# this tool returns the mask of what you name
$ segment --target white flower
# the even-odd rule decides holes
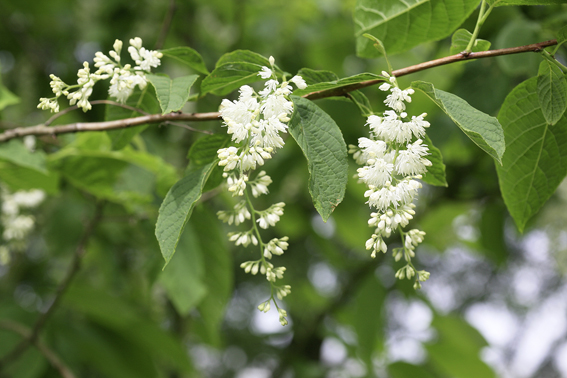
[[[299,89],[304,89],[308,86],[307,85],[305,81],[301,76],[297,75],[290,80],[290,81],[294,83]]]
[[[375,161],[372,165],[363,167],[358,169],[358,175],[360,179],[368,185],[372,185],[376,187],[380,187],[384,186],[387,182],[391,181],[391,176],[394,166],[393,164],[387,162],[383,159],[372,159],[367,162],[370,163]]]
[[[220,149],[217,152],[218,157],[220,160],[218,164],[220,166],[224,166],[224,171],[230,171],[235,169],[240,162],[240,157],[238,154],[238,149],[232,145],[231,147]]]
[[[12,197],[14,202],[20,207],[25,208],[32,208],[38,206],[45,198],[45,192],[38,189],[27,191],[19,191],[14,193]]]
[[[265,245],[264,254],[265,258],[271,259],[273,254],[274,255],[282,255],[287,248],[288,246],[288,238],[287,236],[279,239],[277,238],[270,240],[270,242]]]
[[[399,151],[399,154],[396,160],[395,168],[398,173],[404,175],[414,175],[426,173],[428,166],[431,166],[431,162],[422,156],[429,155],[427,146],[422,144],[423,140],[419,139],[415,142],[407,145],[407,149]]]
[[[122,70],[116,69],[112,78],[110,82],[111,84],[109,91],[109,96],[116,98],[118,102],[125,103],[130,96],[133,92],[136,85],[142,90],[148,84],[144,75],[132,74],[130,71],[123,69]]]
[[[269,68],[265,66],[263,66],[261,70],[258,74],[262,79],[269,79],[272,75],[272,70]]]

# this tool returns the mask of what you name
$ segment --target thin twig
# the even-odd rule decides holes
[[[116,106],[124,108],[142,114],[147,115],[151,114],[142,110],[128,105],[113,101],[109,100],[94,100],[89,102],[93,105],[104,104]],[[74,105],[61,111],[54,115],[45,122],[43,125],[48,126],[54,121],[58,118],[70,112],[78,109],[78,105]]]
[[[0,369],[4,368],[19,358],[27,349],[31,345],[35,344],[43,327],[56,308],[81,266],[82,259],[86,251],[86,246],[95,229],[102,217],[104,203],[97,203],[93,217],[85,229],[74,253],[72,261],[64,278],[57,288],[54,300],[44,313],[40,315],[33,327],[29,336],[25,338],[18,344],[0,360]]]
[[[188,125],[176,122],[168,121],[162,123],[166,125],[171,125],[184,128],[191,131],[203,133],[211,135],[214,134],[214,133],[207,130],[202,130],[193,128]]]
[[[199,121],[218,120],[220,116],[219,112],[205,113],[186,113],[177,112],[165,114],[155,114],[112,121],[98,122],[81,122],[64,125],[49,127],[44,124],[28,127],[23,127],[7,130],[0,135],[0,142],[4,142],[12,139],[29,135],[49,135],[54,136],[60,134],[87,131],[105,131],[132,127],[147,124],[151,124],[160,123],[168,121]]]
[[[85,131],[102,131],[133,127],[145,124],[152,124],[170,121],[206,121],[217,120],[221,117],[219,112],[203,113],[187,113],[175,112],[167,114],[156,114],[105,122],[76,123],[51,127],[47,127],[46,123],[28,127],[20,127],[0,133],[0,143],[28,135],[53,135]],[[528,52],[540,52],[546,47],[557,45],[556,39],[528,45],[466,54],[462,53],[422,63],[393,71],[394,76],[399,77],[436,67],[456,62]],[[340,96],[344,96],[350,92],[377,84],[384,80],[379,79],[362,82],[338,88],[313,92],[303,95],[303,97],[312,100]]]
[[[165,42],[166,37],[170,29],[174,14],[177,8],[175,0],[171,0],[165,17],[162,26],[159,37],[154,47],[155,50],[158,50],[162,48]]]
[[[66,366],[55,352],[54,352],[42,342],[38,339],[33,343],[37,348],[40,352],[48,361],[60,374],[64,378],[76,378],[76,377],[68,366]],[[19,323],[12,321],[3,319],[5,320],[0,320],[0,328],[17,333],[25,339],[30,338],[31,334],[31,330],[25,326]]]

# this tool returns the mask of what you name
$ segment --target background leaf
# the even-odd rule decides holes
[[[544,59],[541,63],[539,67],[537,79],[537,90],[539,103],[544,116],[547,122],[551,125],[555,125],[563,115],[567,107],[567,81],[561,69],[551,62]]]
[[[43,151],[30,152],[20,140],[12,140],[1,144],[0,145],[0,160],[8,161],[19,166],[29,168],[41,173],[47,174],[45,154]]]
[[[428,146],[430,155],[427,156],[427,159],[432,162],[432,166],[428,167],[427,171],[423,177],[422,181],[428,184],[436,186],[448,186],[446,179],[445,170],[445,166],[442,155],[439,149],[434,146],[431,140],[427,134],[426,134],[424,138],[424,142]]]
[[[315,207],[325,222],[328,219],[334,209],[342,200],[344,196],[348,176],[347,149],[341,131],[331,117],[310,101],[296,96],[291,96],[294,103],[294,113],[289,124],[290,133],[301,148],[307,160],[310,174],[309,189]]]
[[[152,75],[147,74],[147,79],[151,82],[155,89],[160,105],[163,114],[178,111],[185,105],[189,97],[191,87],[198,77],[198,75],[190,75],[176,78],[172,80],[168,76]]]
[[[256,53],[246,50],[237,50],[224,55],[217,61],[215,69],[203,81],[201,85],[201,93],[205,94],[210,92],[218,96],[223,96],[233,91],[243,85],[263,80],[258,74],[261,70],[263,66],[270,67],[268,59]],[[276,67],[276,72],[282,73]]]
[[[183,47],[176,47],[159,51],[166,57],[171,58],[176,61],[186,65],[192,69],[200,73],[207,75],[210,73],[208,71],[201,55],[195,50],[189,47],[181,46]]]
[[[451,55],[458,54],[466,50],[469,42],[472,37],[472,33],[465,29],[459,29],[453,34],[452,38],[450,52]],[[472,48],[472,52],[486,51],[490,49],[491,42],[486,40],[480,39],[476,39],[474,43]]]
[[[167,194],[160,208],[155,231],[166,266],[174,255],[180,237],[191,214],[196,203],[201,196],[205,184],[216,163],[216,161],[190,171],[189,171],[186,176],[176,183]]]
[[[507,207],[520,231],[523,231],[528,220],[535,215],[556,189],[567,173],[567,119],[565,115],[558,121],[554,127],[549,126],[543,115],[539,101],[536,78],[532,78],[518,85],[507,97],[498,115],[504,129],[507,145],[507,149],[502,160],[502,166],[497,165],[497,169],[501,192]]]
[[[482,149],[499,162],[500,162],[506,146],[504,142],[504,133],[501,126],[496,118],[488,115],[476,109],[459,97],[449,93],[434,88],[432,84],[421,81],[416,81],[411,84],[412,88],[420,90],[424,93],[440,107],[469,138]]]
[[[371,58],[379,56],[378,51],[373,47],[373,43],[362,35],[368,33],[374,36],[383,42],[388,54],[393,54],[409,50],[413,47],[425,42],[437,40],[447,37],[467,18],[479,4],[479,0],[358,0],[354,12],[354,16],[357,55],[366,58]]]
[[[156,97],[155,90],[152,85],[147,85],[142,91],[136,87],[133,93],[126,102],[125,104],[150,114],[157,114],[160,110],[159,102]],[[148,126],[147,124],[134,127],[130,127],[106,132],[110,137],[112,141],[112,149],[120,150],[129,144],[134,137],[146,129]],[[105,121],[124,119],[144,115],[138,112],[126,109],[118,106],[110,105],[106,105],[105,114]]]

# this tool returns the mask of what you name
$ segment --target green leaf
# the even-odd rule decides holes
[[[478,331],[461,318],[454,316],[436,316],[431,325],[436,328],[439,334],[439,338],[435,344],[431,344],[426,346],[432,364],[447,375],[452,377],[461,378],[495,377],[494,371],[480,359],[479,354],[482,348],[488,346],[488,344]]]
[[[539,103],[544,116],[548,124],[555,125],[563,115],[567,107],[567,81],[561,69],[548,60],[543,60],[539,67],[537,79],[537,90]]]
[[[448,186],[446,179],[445,170],[445,166],[443,162],[443,158],[441,153],[439,149],[435,147],[427,134],[426,134],[424,138],[424,142],[428,146],[430,154],[427,158],[432,164],[432,166],[428,167],[427,172],[423,177],[423,181],[428,184],[436,186]]]
[[[209,74],[202,57],[197,51],[189,47],[176,47],[159,51],[163,54],[163,55],[188,66],[192,69],[200,73],[207,75]]]
[[[516,86],[507,97],[499,113],[498,117],[503,126],[507,144],[507,149],[502,160],[502,166],[497,166],[497,170],[501,192],[507,207],[520,231],[523,231],[528,220],[535,215],[554,192],[567,173],[567,119],[565,115],[558,121],[554,127],[549,126],[543,115],[539,101],[536,78],[532,78]]]
[[[203,281],[205,269],[204,270],[203,252],[198,242],[197,235],[189,223],[179,241],[178,251],[172,259],[168,267],[161,272],[159,277],[159,281],[163,286],[176,309],[183,316],[189,315],[190,311],[198,305],[207,293],[207,289]]]
[[[4,86],[0,80],[0,111],[1,111],[5,108],[11,105],[17,104],[21,101],[19,97],[15,95]]]
[[[63,299],[66,306],[80,312],[93,321],[111,329],[145,350],[149,355],[158,360],[166,361],[168,365],[176,367],[185,372],[192,370],[186,350],[182,343],[149,318],[146,312],[140,311],[135,307],[122,298],[115,297],[103,289],[98,289],[91,286],[74,284],[69,287]]]
[[[557,44],[556,49],[558,49],[563,43],[567,42],[567,26],[562,27],[557,33]]]
[[[191,164],[198,167],[208,164],[214,161],[218,157],[217,151],[227,145],[231,138],[226,134],[215,134],[213,135],[208,135],[197,140],[191,147],[187,156]]]
[[[179,239],[196,203],[200,199],[205,184],[209,176],[216,164],[216,161],[190,171],[170,189],[160,207],[155,231],[162,255],[165,260],[165,268],[175,253]]]
[[[133,93],[126,102],[126,105],[139,109],[147,113],[152,114],[158,113],[160,109],[159,103],[156,97],[154,87],[148,85],[143,90],[135,89]],[[129,144],[135,136],[145,130],[149,126],[146,124],[139,126],[107,131],[108,136],[112,139],[112,149],[119,150],[123,148]],[[144,115],[141,113],[113,105],[106,105],[105,112],[105,121],[110,121],[135,117]]]
[[[228,248],[226,235],[221,228],[216,215],[204,206],[197,206],[194,211],[194,216],[190,221],[203,251],[203,258],[205,274],[203,280],[207,288],[208,293],[198,307],[201,316],[199,320],[204,326],[195,328],[203,340],[215,346],[219,346],[222,333],[221,326],[227,304],[231,297],[233,284],[233,272],[231,254]]]
[[[370,73],[362,73],[356,75],[340,79],[333,80],[324,82],[319,82],[315,84],[308,84],[307,88],[302,90],[298,89],[293,92],[294,95],[299,96],[312,92],[328,90],[352,86],[361,83],[368,81],[376,81],[384,80],[384,77],[382,76]]]
[[[8,162],[0,162],[0,181],[2,181],[9,186],[12,191],[35,189],[41,189],[45,191],[49,194],[56,194],[59,190],[59,175],[55,172],[51,171],[44,173],[37,171],[39,170],[24,167]]]
[[[41,173],[47,174],[45,154],[43,151],[37,151],[33,152],[29,151],[21,141],[17,140],[12,140],[0,144],[0,159],[11,162],[19,166],[29,168]]]
[[[373,46],[373,42],[363,36],[366,32],[382,41],[388,54],[401,53],[425,42],[439,40],[448,36],[470,15],[479,4],[479,0],[358,0],[354,12],[354,16],[357,56],[371,58],[379,56],[378,52]]]
[[[318,70],[314,70],[307,68],[303,68],[298,73],[306,82],[308,84],[308,88],[302,92],[309,93],[313,91],[311,89],[314,84],[325,83],[329,85],[329,88],[333,88],[334,83],[338,83],[340,81],[337,75],[330,71]],[[373,114],[372,108],[370,102],[364,93],[358,90],[349,92],[347,97],[358,107],[362,115],[366,117]],[[382,77],[371,74],[367,75],[372,75],[370,80]],[[367,76],[362,76],[363,82],[370,77]],[[298,94],[302,90],[296,90],[293,94]],[[346,78],[342,80],[350,80]]]
[[[243,85],[263,80],[258,74],[261,70],[263,66],[270,67],[268,59],[256,53],[246,50],[236,50],[222,56],[216,64],[216,66],[212,73],[204,79],[201,85],[201,93],[205,94],[210,92],[218,96],[223,96],[229,93]],[[276,68],[278,74],[282,71]]]
[[[415,377],[424,378],[437,378],[438,376],[430,372],[427,366],[419,366],[400,361],[398,361],[391,364],[389,364],[387,368],[388,372],[392,378],[411,378]]]
[[[289,124],[290,133],[302,150],[307,160],[310,174],[309,189],[315,207],[325,222],[328,219],[334,209],[343,200],[348,176],[347,149],[341,131],[331,117],[312,102],[301,97],[291,96],[294,103],[294,113]]]
[[[435,89],[431,83],[420,81],[416,81],[411,84],[412,88],[420,90],[424,93],[440,107],[469,138],[482,149],[500,163],[506,147],[502,127],[496,118],[488,115],[474,108],[461,98],[450,93]]]
[[[458,54],[465,51],[472,37],[472,33],[465,29],[459,29],[452,35],[452,41],[450,51],[450,55]],[[477,52],[490,50],[491,42],[486,40],[480,39],[476,39],[474,43],[472,48],[472,52]]]
[[[172,80],[168,76],[147,75],[147,79],[151,82],[155,89],[160,105],[163,114],[178,111],[185,105],[189,97],[191,87],[198,77],[198,75],[190,75],[176,78]]]
[[[519,5],[558,5],[565,4],[565,0],[487,0],[487,3],[496,7],[504,6]]]

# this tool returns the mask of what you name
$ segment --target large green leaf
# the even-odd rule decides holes
[[[196,203],[200,198],[202,194],[204,186],[217,162],[216,161],[189,171],[186,176],[179,181],[170,189],[160,207],[155,231],[166,266],[174,255],[180,237],[191,214]]]
[[[189,315],[190,311],[202,300],[207,293],[207,289],[203,281],[204,271],[203,252],[198,242],[197,235],[189,223],[179,241],[178,251],[172,259],[167,268],[162,271],[159,277],[159,281],[165,289],[168,296],[179,313],[184,316]]]
[[[43,151],[30,152],[20,140],[12,140],[0,144],[0,160],[9,161],[19,166],[29,168],[37,171],[41,173],[47,174],[45,154]]]
[[[205,74],[209,74],[201,55],[195,50],[189,47],[176,47],[168,49],[159,51],[166,57],[171,58],[179,62],[188,66],[194,70],[200,73]]]
[[[178,111],[183,107],[189,98],[191,86],[192,86],[199,76],[197,75],[191,75],[175,78],[173,80],[166,76],[158,75],[147,75],[147,79],[151,82],[155,89],[160,105],[163,114]]]
[[[440,107],[469,138],[482,149],[500,163],[506,147],[502,127],[496,118],[488,115],[476,109],[459,97],[447,92],[441,90],[435,89],[431,83],[420,81],[416,81],[411,84],[412,88],[420,90],[424,93]]]
[[[378,52],[373,46],[373,42],[362,35],[366,33],[370,34],[382,41],[388,54],[399,53],[410,49],[425,42],[437,40],[447,37],[468,17],[479,4],[479,0],[358,0],[354,12],[355,31],[357,55],[363,57],[370,58],[379,56]]]
[[[430,155],[427,156],[427,159],[432,162],[432,166],[428,167],[427,172],[423,177],[423,181],[431,185],[438,186],[448,186],[446,179],[445,170],[445,166],[443,162],[443,158],[441,153],[439,149],[434,146],[430,138],[426,134],[424,138],[424,142],[428,146]]]
[[[227,145],[231,138],[226,134],[215,134],[213,135],[208,135],[197,140],[191,147],[187,156],[190,160],[190,163],[195,166],[202,166],[211,162],[217,158],[217,151]]]
[[[467,47],[472,37],[472,33],[465,29],[459,29],[452,35],[452,41],[450,50],[450,54],[457,54],[463,52]],[[491,42],[486,40],[480,39],[476,39],[472,47],[472,52],[486,51],[490,48]]]
[[[325,222],[328,219],[334,209],[343,200],[348,176],[347,149],[341,131],[331,117],[312,102],[301,97],[291,96],[294,103],[294,113],[289,124],[290,133],[301,148],[307,160],[310,174],[309,189],[315,207]]]
[[[563,115],[567,107],[567,81],[561,69],[551,62],[545,60],[540,63],[537,79],[537,91],[540,106],[547,123],[554,126]]]
[[[497,169],[501,192],[507,207],[521,232],[530,218],[535,215],[556,189],[567,173],[567,116],[563,116],[554,127],[549,126],[544,117],[541,109],[537,92],[537,79],[534,77],[518,85],[507,97],[499,113],[498,117],[503,126],[507,145],[507,149],[502,160],[502,166],[497,165]]]
[[[219,96],[223,96],[229,93],[243,85],[262,80],[258,74],[261,70],[263,66],[270,67],[268,59],[256,53],[246,50],[237,50],[224,55],[217,61],[216,66],[212,73],[204,79],[201,85],[201,93],[205,94],[210,92]],[[275,68],[277,73],[282,73],[279,69]]]

